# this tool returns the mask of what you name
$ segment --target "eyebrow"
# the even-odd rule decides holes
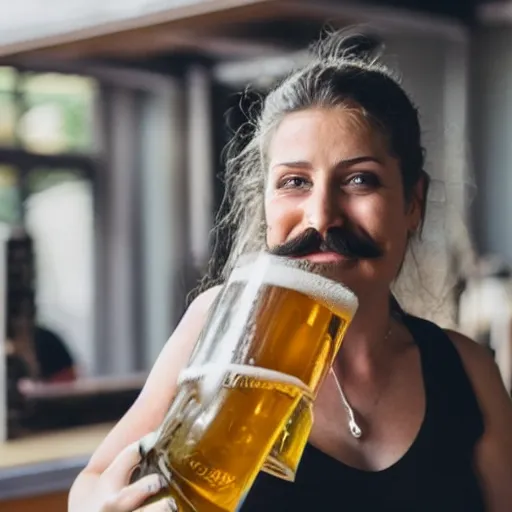
[[[357,164],[368,162],[372,162],[376,163],[380,165],[384,165],[384,162],[380,159],[376,157],[370,156],[359,156],[361,157],[356,157],[339,161],[335,166],[335,169],[342,170]],[[307,161],[293,161],[291,162],[279,162],[272,166],[272,168],[283,166],[285,167],[307,169],[311,169],[312,167],[311,163]]]

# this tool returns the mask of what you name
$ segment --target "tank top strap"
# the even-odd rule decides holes
[[[408,315],[403,315],[404,323],[411,333],[420,350],[426,398],[426,421],[429,425],[438,442],[442,444],[446,443],[452,450],[455,444],[470,456],[474,444],[483,433],[484,427],[483,416],[471,382],[467,374],[459,353],[452,341],[443,329],[429,321]]]

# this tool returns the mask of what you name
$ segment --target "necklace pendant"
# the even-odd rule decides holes
[[[351,419],[349,422],[349,429],[352,436],[357,439],[360,439],[362,435],[362,431],[355,421],[356,420]]]

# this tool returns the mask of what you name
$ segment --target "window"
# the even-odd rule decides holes
[[[20,92],[23,110],[20,117],[19,132],[20,142],[26,150],[37,153],[50,154],[73,152],[85,153],[93,151],[93,113],[96,90],[95,81],[84,77],[62,75],[53,73],[37,74],[24,74],[21,81]]]
[[[33,239],[35,260],[36,322],[58,334],[62,339],[74,357],[81,374],[88,374],[95,363],[94,340],[93,304],[94,284],[93,255],[94,247],[93,204],[93,189],[91,181],[77,170],[67,169],[34,168],[26,175],[26,186],[28,195],[25,205],[26,229]]]
[[[12,225],[21,222],[21,199],[20,188],[18,182],[18,176],[17,169],[13,166],[0,164],[0,224]]]
[[[16,109],[15,93],[16,85],[16,71],[12,68],[0,66],[0,146],[7,146],[16,144],[15,143]]]

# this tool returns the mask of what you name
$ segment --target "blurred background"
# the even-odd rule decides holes
[[[70,483],[113,421],[120,417],[137,395],[152,364],[185,309],[187,294],[196,286],[210,255],[209,233],[223,193],[221,152],[256,96],[263,93],[296,63],[306,60],[305,50],[327,24],[336,28],[353,26],[386,44],[386,60],[403,75],[405,87],[419,107],[428,157],[427,171],[444,185],[444,200],[454,204],[469,227],[478,258],[457,295],[457,327],[493,350],[508,390],[512,388],[511,284],[512,148],[512,1],[462,0],[145,0],[19,0],[0,4],[0,329],[6,334],[0,341],[0,438],[10,441],[0,445],[0,510],[65,510],[65,495]]]

